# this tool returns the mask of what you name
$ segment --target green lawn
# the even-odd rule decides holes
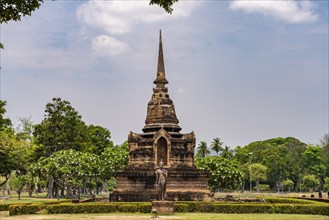
[[[178,213],[171,216],[161,216],[157,219],[162,220],[213,220],[264,220],[322,220],[329,220],[329,216],[307,215],[294,215],[272,214],[224,214],[202,213]],[[0,212],[0,216],[1,220],[58,220],[77,220],[81,219],[96,220],[134,220],[153,219],[151,214],[127,213],[96,214],[75,214],[69,215],[65,214],[59,215],[31,215],[9,216],[8,212]]]

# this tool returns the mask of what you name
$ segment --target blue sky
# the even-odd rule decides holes
[[[86,123],[100,125],[111,130],[113,141],[118,144],[126,140],[129,131],[140,132],[144,125],[147,104],[152,94],[153,82],[156,75],[159,29],[162,29],[165,63],[169,93],[175,105],[177,115],[184,133],[195,131],[198,143],[202,141],[211,142],[213,138],[220,137],[230,147],[243,146],[253,141],[277,137],[293,136],[309,144],[318,144],[321,137],[328,132],[328,1],[234,1],[181,1],[175,5],[173,14],[169,15],[157,6],[149,6],[147,1],[47,1],[30,17],[26,17],[19,21],[1,25],[1,41],[6,47],[1,52],[1,98],[7,101],[7,114],[16,124],[19,117],[30,117],[36,124],[42,121],[46,104],[54,97],[60,97],[71,102],[72,106],[80,113]]]

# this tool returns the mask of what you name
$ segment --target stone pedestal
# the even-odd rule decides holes
[[[212,195],[207,187],[209,176],[210,178],[210,173],[190,168],[182,169],[175,168],[171,169],[167,169],[168,173],[166,196],[166,200],[173,201],[212,201]],[[117,202],[134,202],[143,201],[147,202],[157,200],[158,198],[158,190],[155,186],[155,173],[147,170],[128,169],[124,172],[118,173],[116,174],[117,186],[116,190],[110,196],[110,201]]]
[[[152,213],[154,209],[157,213],[158,214],[167,214],[171,215],[174,214],[174,202],[172,201],[153,201],[152,204]]]

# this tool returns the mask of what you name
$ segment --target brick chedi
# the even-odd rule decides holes
[[[147,107],[147,114],[144,128],[142,134],[130,132],[128,135],[129,157],[128,167],[122,172],[116,174],[117,186],[116,190],[111,194],[110,201],[149,201],[157,199],[157,190],[155,186],[155,171],[158,167],[161,158],[164,163],[164,168],[168,170],[167,191],[167,200],[207,200],[211,199],[211,195],[207,187],[209,176],[208,172],[196,170],[194,163],[194,150],[196,141],[194,132],[186,134],[180,133],[181,127],[178,125],[179,121],[177,118],[174,105],[168,94],[167,82],[165,71],[163,53],[161,32],[160,30],[158,65],[156,78],[154,81],[153,93]]]

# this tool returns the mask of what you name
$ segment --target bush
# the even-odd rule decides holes
[[[18,205],[10,205],[9,208],[9,216],[16,215],[34,214],[44,209],[45,207],[45,205],[39,204],[33,204],[25,205],[20,204]]]
[[[275,214],[276,213],[287,214],[306,214],[325,215],[329,216],[329,206],[327,205],[308,205],[294,204],[296,205],[288,204],[277,204],[279,205],[274,205]]]
[[[187,204],[182,203],[178,203],[176,204],[175,202],[174,207],[174,212],[189,212],[189,205]]]
[[[310,214],[325,215],[329,216],[329,205],[327,204],[316,203],[312,201],[301,201],[296,199],[282,198],[274,198],[268,203],[233,203],[211,202],[199,202],[195,201],[187,202],[175,202],[174,207],[174,212],[201,212],[224,213],[270,213],[293,214]],[[34,214],[46,208],[48,214],[62,214],[85,213],[102,213],[125,212],[135,212],[150,213],[152,207],[151,203],[145,202],[124,202],[108,203],[94,202],[92,203],[83,203],[77,204],[71,203],[49,204],[22,204],[10,205],[9,210],[10,215],[30,214]],[[4,209],[9,206],[0,206]],[[299,202],[305,203],[303,205]]]
[[[100,203],[85,203],[81,204],[63,204],[53,205],[47,206],[47,213],[50,214],[60,214],[64,213],[68,214],[77,213],[107,213],[116,212],[118,209],[117,204],[113,204],[111,203],[107,204],[103,203],[99,204]]]
[[[302,200],[303,199],[289,198],[277,198],[272,197],[268,198],[264,198],[265,202],[270,203],[280,203],[280,204],[284,203],[289,204],[314,204],[314,201]]]
[[[260,191],[270,191],[270,186],[267,184],[259,184],[259,187]]]
[[[216,213],[273,213],[274,211],[272,205],[268,204],[229,204],[225,203],[221,204],[218,203],[213,205],[213,212]]]
[[[118,205],[118,212],[138,212],[138,205],[134,204],[120,204],[122,205]]]
[[[152,205],[149,203],[142,203],[144,204],[140,204],[138,207],[139,212],[144,213],[150,213],[152,209]]]
[[[10,204],[0,204],[0,211],[8,211],[9,209]]]
[[[211,212],[209,213],[213,212],[213,204],[209,203],[200,203],[202,204],[197,204],[196,208],[198,212]]]

